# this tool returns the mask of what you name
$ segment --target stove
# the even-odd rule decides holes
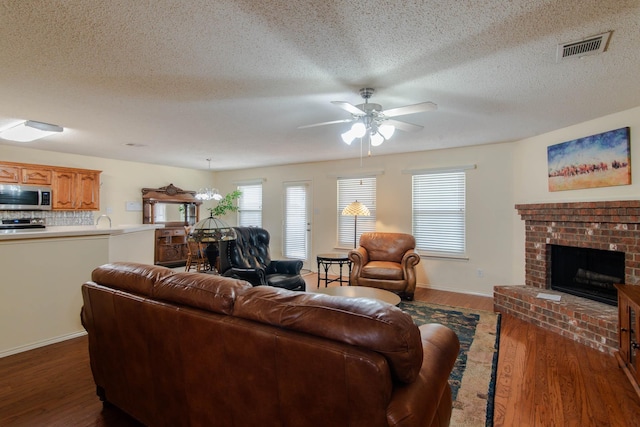
[[[0,231],[9,232],[17,230],[23,231],[34,230],[41,230],[46,228],[44,219],[40,218],[29,218],[27,219],[2,219],[2,223],[0,225]]]

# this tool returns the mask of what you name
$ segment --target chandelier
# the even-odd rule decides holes
[[[197,199],[205,201],[212,200],[220,201],[223,197],[219,192],[217,188],[210,188],[206,187],[204,188],[200,188],[197,192],[195,196]]]
[[[220,201],[223,197],[217,188],[204,187],[199,189],[195,195],[196,199],[206,201],[213,200]],[[210,166],[211,158],[207,158],[208,165],[210,171]]]

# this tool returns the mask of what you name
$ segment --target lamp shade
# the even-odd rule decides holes
[[[357,122],[352,126],[351,131],[355,138],[360,138],[364,136],[367,130],[365,125],[361,122]]]
[[[196,223],[191,234],[192,234],[195,239],[202,242],[217,242],[236,239],[236,234],[232,227],[230,226],[224,221],[211,215],[211,216]]]
[[[381,145],[384,141],[385,140],[381,134],[379,133],[375,133],[371,135],[371,145],[373,146],[377,146]]]
[[[384,138],[386,140],[390,139],[393,135],[395,131],[395,126],[386,124],[383,124],[377,129]]]
[[[348,145],[350,145],[353,141],[355,138],[352,131],[350,130],[346,132],[341,134],[342,140]]]
[[[342,212],[342,215],[347,216],[370,216],[370,212],[368,208],[364,205],[356,200],[345,207]]]

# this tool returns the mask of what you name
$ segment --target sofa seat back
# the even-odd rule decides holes
[[[424,353],[420,332],[408,315],[395,307],[368,299],[351,299],[295,292],[269,287],[253,287],[245,281],[198,273],[175,273],[162,267],[117,263],[99,267],[82,287],[84,303],[82,318],[88,333],[92,372],[100,395],[146,425],[163,426],[283,426],[348,426],[429,425],[439,411],[450,412],[450,402],[441,397],[450,392],[446,381],[458,348],[451,344],[451,359],[435,372],[436,378],[425,378],[424,361],[428,357],[436,364],[438,357]],[[419,390],[415,404],[407,405],[412,390]],[[446,340],[455,340],[453,333],[446,329]]]

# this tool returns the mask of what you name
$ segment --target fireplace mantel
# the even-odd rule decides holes
[[[613,352],[617,347],[617,310],[612,306],[549,290],[549,281],[550,245],[571,246],[625,252],[625,283],[637,286],[640,282],[640,200],[623,201],[610,201],[559,203],[520,204],[514,206],[525,223],[525,286],[495,286],[494,291],[494,306],[497,311],[510,314],[604,352]],[[561,295],[561,301],[557,302],[538,298],[539,292]]]

